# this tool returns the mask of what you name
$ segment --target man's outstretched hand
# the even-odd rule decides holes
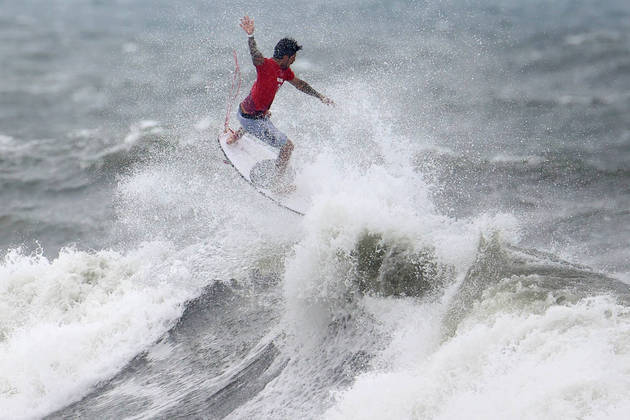
[[[335,104],[333,100],[325,96],[324,95],[321,99],[321,101],[325,104],[330,106],[334,106]]]
[[[253,35],[254,31],[254,20],[249,18],[249,16],[246,16],[241,19],[240,24],[241,27],[249,36]]]

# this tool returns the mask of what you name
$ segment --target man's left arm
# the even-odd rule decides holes
[[[319,93],[313,88],[305,81],[296,77],[288,82],[294,86],[299,90],[307,94],[315,97],[319,99],[324,103],[328,105],[333,105],[334,103],[332,100],[323,95]]]

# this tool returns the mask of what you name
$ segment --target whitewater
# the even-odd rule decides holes
[[[114,418],[303,419],[624,419],[630,410],[630,126],[626,117],[630,111],[630,8],[624,1],[531,3],[503,0],[468,2],[362,1],[298,2],[136,1],[29,0],[0,6],[0,337],[0,419]],[[215,138],[222,131],[236,52],[243,75],[242,99],[256,76],[238,20],[245,14],[255,17],[257,45],[268,56],[279,38],[293,35],[304,47],[292,68],[294,72],[337,103],[332,109],[286,85],[280,89],[272,109],[274,123],[297,144],[292,160],[297,175],[313,194],[305,216],[289,212],[257,193],[225,161]]]

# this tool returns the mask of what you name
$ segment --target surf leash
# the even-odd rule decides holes
[[[230,130],[229,126],[230,118],[232,112],[233,106],[239,94],[241,86],[242,81],[240,69],[236,52],[237,51],[233,50],[233,54],[235,65],[232,81],[232,85],[230,91],[227,101],[227,108],[224,127],[224,133]]]

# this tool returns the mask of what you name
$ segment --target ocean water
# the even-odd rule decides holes
[[[0,0],[0,419],[70,418],[457,419],[625,419],[630,409],[630,6],[626,0],[530,2],[507,0],[278,2],[125,0]],[[272,108],[274,122],[296,143],[293,166],[312,191],[312,205],[302,218],[261,197],[226,164],[215,140],[224,124],[236,53],[243,77],[242,100],[256,77],[238,19],[245,14],[255,17],[258,46],[268,56],[279,38],[292,35],[304,46],[292,69],[337,104],[330,108],[286,85],[280,90]]]

